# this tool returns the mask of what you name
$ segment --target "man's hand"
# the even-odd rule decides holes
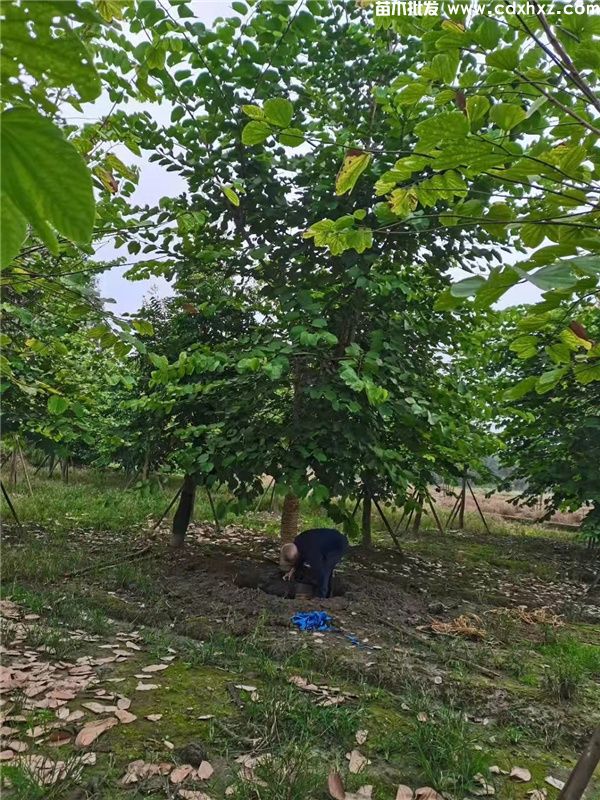
[[[296,567],[292,568],[283,576],[283,580],[286,581],[291,581],[294,579],[295,575]]]

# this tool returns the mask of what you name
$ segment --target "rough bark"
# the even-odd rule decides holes
[[[372,520],[372,503],[370,494],[368,489],[365,487],[363,491],[362,512],[362,523],[361,527],[362,537],[362,544],[364,548],[372,548],[372,528],[371,524]]]
[[[289,492],[285,497],[281,517],[280,539],[282,543],[288,543],[293,541],[298,534],[299,512],[299,500],[297,496]]]
[[[183,547],[185,536],[188,526],[193,514],[195,500],[196,486],[196,480],[194,476],[187,474],[184,478],[178,506],[173,519],[172,534],[171,543],[173,547]]]

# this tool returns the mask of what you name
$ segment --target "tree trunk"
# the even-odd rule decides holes
[[[414,520],[413,525],[413,533],[418,535],[422,518],[423,506],[423,498],[420,494],[417,497],[418,506],[416,511]]]
[[[281,543],[287,543],[292,542],[298,534],[299,510],[299,500],[297,496],[291,493],[285,495],[282,511],[280,533]]]
[[[53,474],[54,470],[56,466],[56,459],[53,453],[50,457],[50,460],[48,474],[48,478],[51,478]]]
[[[142,480],[146,482],[149,478],[150,472],[150,448],[148,447],[145,453],[144,462],[142,468]]]
[[[188,526],[193,514],[195,500],[196,484],[196,478],[192,475],[186,474],[184,480],[180,496],[178,507],[173,519],[172,534],[171,543],[173,547],[182,547]]]
[[[69,458],[63,458],[61,462],[61,473],[62,479],[64,483],[68,483],[69,479]]]
[[[363,491],[362,514],[362,546],[370,549],[372,546],[372,532],[371,528],[372,510],[372,503],[370,494],[368,489],[365,487]]]

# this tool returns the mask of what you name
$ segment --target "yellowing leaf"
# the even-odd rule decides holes
[[[221,189],[223,193],[232,204],[237,207],[240,205],[240,201],[239,197],[235,191],[229,186],[222,186]]]
[[[349,150],[346,154],[336,178],[335,189],[338,196],[351,192],[360,176],[368,166],[371,160],[371,154],[358,150]]]

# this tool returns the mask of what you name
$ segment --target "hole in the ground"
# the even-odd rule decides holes
[[[235,576],[234,581],[237,586],[244,588],[257,588],[268,594],[291,599],[303,596],[311,596],[314,588],[308,584],[300,584],[296,582],[283,581],[282,572],[273,564],[256,564],[248,563],[244,569],[240,568]],[[342,581],[334,575],[332,589],[332,596],[343,596],[346,591]]]

